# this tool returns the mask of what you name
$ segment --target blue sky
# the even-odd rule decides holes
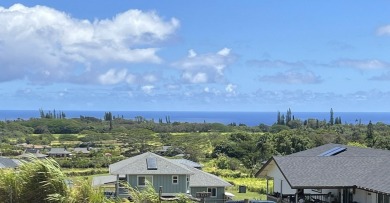
[[[81,1],[57,0],[39,0],[20,1],[2,0],[0,4],[0,109],[8,109],[113,110],[256,111],[284,111],[290,108],[294,111],[329,111],[331,107],[337,112],[366,111],[390,112],[390,2],[354,0],[336,1],[183,1],[176,0],[164,1],[85,0]]]

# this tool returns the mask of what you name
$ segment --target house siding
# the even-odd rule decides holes
[[[268,173],[267,171],[267,176],[272,177],[273,177],[273,191],[276,192],[284,194],[295,194],[296,192],[296,190],[295,189],[291,189],[291,187],[284,177],[280,170],[279,169],[276,165],[274,161],[272,161],[272,166],[271,164]]]
[[[206,198],[205,201],[207,203],[224,203],[225,201],[225,197],[224,192],[225,194],[225,188],[223,187],[216,187],[217,189],[217,196],[215,197]],[[191,195],[194,197],[196,197],[196,193],[199,192],[207,192],[207,188],[209,188],[209,187],[191,187],[190,190]],[[215,187],[211,187],[210,188],[214,188]]]
[[[377,203],[377,193],[369,192],[364,190],[358,189],[356,189],[353,197],[353,201],[357,202],[372,203]]]
[[[162,187],[162,193],[186,193],[187,189],[187,186],[186,175],[176,175],[179,177],[178,184],[173,184],[172,181],[172,176],[174,175],[127,175],[127,179],[128,183],[134,188],[137,188],[137,177],[140,176],[152,176],[153,178],[153,186],[156,192],[158,192],[160,187],[161,185]]]

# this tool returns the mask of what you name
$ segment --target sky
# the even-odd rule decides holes
[[[290,110],[297,112],[328,112],[331,108],[336,112],[390,112],[390,2],[386,0],[367,1],[363,0],[280,1],[258,0],[237,1],[229,0],[198,1],[190,0],[149,1],[129,0],[27,0],[1,0],[0,8],[0,110],[52,110],[157,111],[243,111],[272,112]]]

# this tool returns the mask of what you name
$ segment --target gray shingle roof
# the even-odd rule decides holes
[[[0,157],[0,168],[14,168],[18,166],[19,164],[20,166],[20,162],[17,160],[4,157]]]
[[[76,149],[75,147],[73,151],[77,153],[89,154],[91,152],[87,149],[89,148],[80,148],[76,147]]]
[[[110,174],[192,174],[193,172],[188,169],[188,168],[181,164],[175,163],[166,158],[163,157],[150,152],[146,152],[146,153],[132,157],[110,165],[109,168]],[[156,158],[157,164],[157,170],[147,170],[146,158],[152,157]]]
[[[317,156],[326,151],[336,147],[342,147],[347,148],[347,150],[339,154],[335,155],[336,156],[356,156],[361,157],[366,156],[364,157],[371,156],[376,156],[374,157],[383,156],[390,156],[390,152],[389,150],[385,150],[369,148],[365,148],[350,146],[338,144],[327,144],[321,146],[303,151],[289,155],[287,156]]]
[[[72,153],[68,151],[64,148],[50,148],[52,149],[48,152],[46,153],[49,154],[68,154]]]
[[[319,147],[296,153],[291,155],[281,157],[275,156],[255,175],[260,176],[266,175],[268,166],[275,164],[281,171],[292,188],[325,188],[348,187],[356,187],[381,193],[390,194],[390,151],[368,148],[362,148],[342,145],[328,144]],[[322,157],[317,155],[335,147],[345,147],[347,150],[334,156]]]
[[[224,180],[212,174],[207,173],[198,169],[194,168],[190,166],[187,166],[189,170],[191,170],[193,173],[194,174],[190,176],[190,182],[189,186],[192,187],[225,187],[232,186],[231,184]]]
[[[170,159],[171,161],[179,164],[183,164],[187,166],[189,166],[195,168],[201,168],[202,166],[201,164],[194,162],[190,160],[184,159]]]

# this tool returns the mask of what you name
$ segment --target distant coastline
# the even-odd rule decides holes
[[[208,111],[111,111],[113,116],[117,117],[118,116],[127,119],[133,119],[137,116],[141,116],[149,120],[153,119],[156,123],[160,119],[165,120],[166,115],[170,117],[171,122],[210,123],[216,123],[231,124],[229,123],[244,124],[250,126],[256,126],[262,123],[262,124],[271,125],[275,123],[277,119],[277,112],[224,112],[218,111],[214,112]],[[341,117],[342,123],[353,124],[359,124],[357,123],[368,124],[370,120],[374,123],[380,122],[390,124],[390,112],[334,112],[334,117]],[[0,119],[1,121],[22,119],[27,120],[31,118],[40,118],[39,110],[0,110]],[[294,119],[299,119],[303,121],[309,119],[317,119],[321,121],[325,120],[329,122],[330,116],[330,112],[293,112]],[[64,110],[67,118],[78,118],[81,116],[87,116],[102,119],[105,111],[91,111],[69,110]],[[280,113],[285,114],[285,111]]]

